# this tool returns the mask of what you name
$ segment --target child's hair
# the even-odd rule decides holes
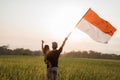
[[[45,45],[43,49],[45,55],[46,53],[47,55],[47,53],[49,50],[49,46],[47,45]]]

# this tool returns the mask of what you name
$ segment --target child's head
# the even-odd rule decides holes
[[[47,54],[49,50],[49,46],[47,45],[45,45],[44,48],[44,53]]]

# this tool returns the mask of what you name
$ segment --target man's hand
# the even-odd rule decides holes
[[[68,38],[67,36],[63,42],[64,45],[65,43]]]
[[[65,39],[65,42],[68,38],[67,36]]]

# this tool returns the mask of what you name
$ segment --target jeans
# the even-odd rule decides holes
[[[53,67],[51,68],[47,68],[47,80],[56,80],[57,78],[57,73],[58,67]]]

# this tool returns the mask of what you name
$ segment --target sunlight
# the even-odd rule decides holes
[[[89,37],[87,35],[78,29],[76,28],[74,28],[70,37],[71,40],[74,41],[85,40]]]

